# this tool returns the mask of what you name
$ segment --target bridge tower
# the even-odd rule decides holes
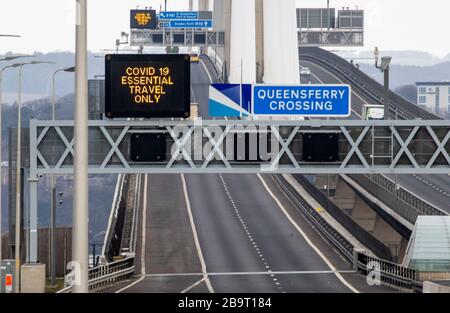
[[[296,84],[300,84],[299,63],[299,56],[295,0],[263,0],[263,25],[264,36],[263,40],[264,54],[264,72],[263,79],[265,83]]]
[[[295,0],[248,0],[211,0],[215,28],[225,30],[225,39],[226,45],[220,53],[226,63],[226,67],[229,75],[229,81],[233,83],[240,83],[242,74],[244,83],[260,82],[269,83],[300,84],[299,69],[299,61],[297,29],[296,8]]]
[[[231,0],[231,28],[230,49],[229,81],[232,83],[252,83],[256,82],[256,49],[255,26],[255,19],[256,15],[255,6],[255,0]]]

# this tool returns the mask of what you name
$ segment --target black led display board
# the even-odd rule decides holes
[[[154,10],[131,10],[130,13],[130,28],[133,29],[155,29],[157,28],[157,24],[156,11]]]
[[[164,54],[158,55],[152,54],[146,55],[142,54],[132,55],[124,54],[120,55],[107,55],[105,62],[105,117],[110,118],[186,118],[190,116],[190,55],[172,55]]]

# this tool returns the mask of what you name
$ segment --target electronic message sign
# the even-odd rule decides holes
[[[157,24],[156,11],[154,10],[131,10],[130,13],[130,28],[133,29],[155,29],[157,28]]]
[[[186,118],[190,116],[190,56],[181,54],[173,55],[164,54],[160,55],[150,54],[126,55],[106,55],[105,84],[105,115],[109,118],[142,118],[163,117],[171,118],[181,117]]]

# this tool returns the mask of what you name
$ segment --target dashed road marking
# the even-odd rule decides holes
[[[413,177],[414,177],[421,182],[429,187],[434,189],[443,195],[449,198],[450,198],[450,194],[444,190],[433,184],[422,177],[417,175],[413,175]]]
[[[257,176],[268,193],[277,204],[280,209],[289,221],[303,238],[306,242],[317,254],[334,273],[337,278],[341,281],[341,283],[351,290],[351,291],[355,293],[359,293],[359,291],[355,288],[348,282],[345,279],[341,274],[337,272],[337,270],[331,262],[327,258],[314,244],[295,221],[293,219],[284,207],[280,201],[274,194],[268,186],[262,176],[259,173]]]
[[[236,216],[241,224],[242,228],[247,236],[250,242],[253,246],[254,247],[256,252],[260,258],[263,263],[264,267],[270,272],[270,265],[266,262],[264,257],[256,242],[249,231],[240,213],[239,209],[231,195],[229,191],[228,187],[222,174],[219,174],[219,178],[230,201],[234,209]],[[283,289],[278,282],[278,289],[281,290]]]

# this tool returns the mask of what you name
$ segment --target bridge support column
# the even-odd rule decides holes
[[[37,264],[39,260],[38,259],[38,210],[37,206],[38,198],[37,200],[38,190],[38,186],[39,178],[31,176],[28,180],[29,196],[29,259],[29,263],[33,264]]]
[[[264,23],[264,82],[270,84],[300,84],[298,42],[296,12],[296,7],[295,0],[264,0],[264,11],[263,15]]]
[[[230,60],[230,72],[229,79],[231,83],[254,83],[256,80],[256,49],[255,26],[255,0],[232,0],[231,29],[231,39],[230,43],[231,47]]]
[[[198,0],[198,10],[201,11],[209,11],[209,7],[210,3],[209,2],[211,1],[207,0]]]

